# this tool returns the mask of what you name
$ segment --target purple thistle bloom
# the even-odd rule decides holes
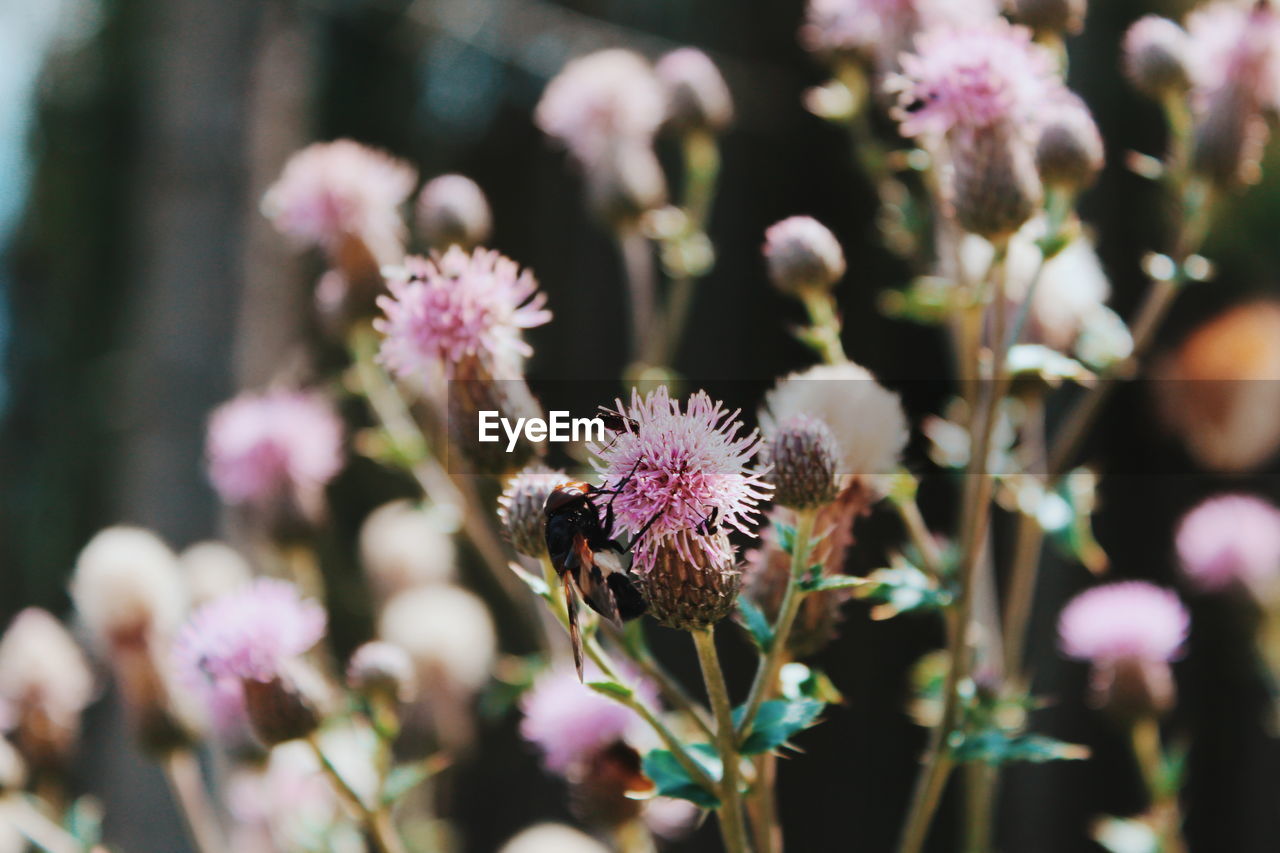
[[[520,706],[524,716],[520,724],[521,735],[541,751],[545,767],[553,773],[564,775],[595,752],[623,738],[639,721],[638,715],[627,707],[598,693],[579,681],[575,669],[562,665],[543,672],[521,699]],[[656,691],[651,683],[642,681],[635,684],[642,700],[651,706],[656,702]],[[604,676],[594,664],[587,664],[587,682],[599,680]]]
[[[1193,11],[1185,20],[1190,39],[1190,69],[1196,97],[1202,101],[1226,85],[1244,85],[1259,106],[1275,105],[1280,94],[1280,18],[1269,5],[1215,2]]]
[[[242,682],[248,680],[266,683],[280,676],[289,663],[312,648],[325,635],[326,611],[315,601],[302,599],[294,585],[283,580],[260,578],[251,584],[205,604],[192,614],[174,642],[172,655],[179,682],[203,702],[217,730],[224,732],[236,730],[244,719]]]
[[[887,88],[898,95],[897,115],[903,134],[910,137],[944,137],[954,132],[966,136],[997,126],[1022,126],[1033,123],[1041,106],[1058,96],[1062,88],[1051,53],[1033,42],[1031,30],[995,18],[985,25],[960,29],[938,29],[916,37],[914,52],[901,57],[902,73],[891,76]]]
[[[536,108],[535,121],[543,132],[559,141],[584,165],[591,166],[612,150],[630,144],[648,145],[665,118],[666,98],[662,86],[648,62],[638,54],[625,49],[606,49],[571,60],[547,86]]]
[[[233,505],[266,501],[287,496],[298,497],[304,505],[334,477],[343,465],[343,425],[332,407],[320,396],[297,391],[273,390],[261,394],[245,393],[220,406],[211,416],[207,438],[209,477],[222,500]]]
[[[1230,494],[1214,497],[1204,501],[1182,519],[1176,535],[1176,547],[1184,573],[1192,584],[1203,590],[1221,590],[1235,582],[1255,589],[1276,578],[1280,571],[1280,509],[1255,496]]]
[[[651,570],[659,546],[669,542],[686,561],[699,562],[690,550],[692,541],[702,548],[710,565],[731,564],[733,552],[725,536],[678,535],[693,530],[714,511],[720,524],[748,533],[760,500],[768,497],[772,487],[763,481],[759,472],[747,469],[762,443],[757,430],[743,437],[737,411],[730,412],[703,391],[692,394],[683,410],[664,385],[642,397],[633,389],[631,404],[624,413],[636,423],[607,445],[591,448],[598,459],[595,465],[607,489],[622,488],[612,501],[618,522],[634,533],[656,518],[636,550],[635,567],[641,573]]]
[[[388,155],[350,140],[313,144],[294,154],[286,164],[280,177],[264,196],[263,209],[279,231],[302,242],[332,251],[338,249],[346,237],[357,237],[378,248],[398,246],[404,235],[404,228],[398,209],[414,189],[418,177],[413,167]]]
[[[406,259],[405,266],[388,277],[390,293],[377,301],[385,316],[374,321],[375,328],[385,336],[379,359],[399,376],[411,378],[443,374],[452,379],[460,363],[477,358],[495,379],[513,379],[522,376],[522,360],[533,352],[522,336],[523,330],[545,324],[552,318],[532,273],[494,250],[478,249],[470,254],[455,246],[433,261],[419,256]]]
[[[941,27],[969,25],[996,16],[996,4],[990,0],[808,0],[805,22],[800,31],[801,41],[805,48],[816,53],[855,53],[876,59],[882,70],[896,65],[899,51],[908,48],[913,35]]]
[[[1077,595],[1062,611],[1058,625],[1060,648],[1066,656],[1098,664],[1129,660],[1158,663],[1171,661],[1180,655],[1189,630],[1189,614],[1174,592],[1143,581],[1126,581],[1092,588]]]

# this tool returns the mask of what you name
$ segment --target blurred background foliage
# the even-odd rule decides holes
[[[699,290],[691,335],[676,364],[697,382],[740,378],[764,383],[811,360],[787,332],[800,309],[768,288],[758,252],[765,226],[792,213],[809,213],[829,225],[844,243],[851,271],[838,291],[848,353],[903,393],[914,415],[936,410],[950,366],[934,330],[883,319],[875,307],[881,290],[903,284],[907,271],[877,240],[872,197],[840,131],[804,111],[800,93],[826,76],[796,42],[801,0],[165,0],[0,0],[0,339],[4,354],[0,411],[0,619],[32,603],[65,612],[65,579],[79,548],[100,526],[121,521],[151,526],[177,546],[220,533],[224,524],[201,470],[206,413],[235,390],[305,369],[320,341],[308,309],[318,266],[285,247],[259,216],[257,202],[289,153],[309,141],[349,136],[414,161],[425,177],[458,170],[480,183],[495,209],[495,247],[536,271],[557,317],[532,333],[531,379],[612,379],[622,372],[623,289],[613,242],[584,212],[578,176],[532,125],[530,114],[541,89],[567,58],[600,47],[624,44],[651,55],[685,43],[705,49],[724,71],[737,102],[738,122],[725,139],[723,181],[710,226],[719,262]],[[841,637],[820,659],[849,702],[799,741],[806,760],[782,764],[782,808],[793,850],[890,849],[925,735],[902,712],[908,667],[941,639],[924,616],[873,624],[862,605],[849,605]],[[1195,600],[1192,654],[1178,666],[1182,697],[1174,722],[1191,744],[1188,834],[1195,850],[1270,851],[1280,835],[1280,754],[1259,723],[1267,697],[1249,656],[1249,631],[1225,602]],[[1049,852],[1097,849],[1085,840],[1092,815],[1138,810],[1141,787],[1121,735],[1082,707],[1084,668],[1060,663],[1052,646],[1052,613],[1087,577],[1049,552],[1031,651],[1052,700],[1037,729],[1094,748],[1094,760],[1010,768],[999,824],[1004,850]],[[1070,41],[1071,82],[1093,108],[1107,142],[1109,167],[1083,204],[1122,315],[1129,315],[1145,284],[1138,263],[1165,230],[1157,188],[1124,169],[1126,151],[1159,152],[1164,136],[1158,109],[1125,86],[1117,70],[1120,36],[1144,11],[1181,12],[1173,3],[1109,0],[1092,4],[1086,32]],[[1232,486],[1280,495],[1274,480],[1260,474],[1247,481],[1195,475],[1138,386],[1113,400],[1093,442],[1102,470],[1124,469],[1104,482],[1098,536],[1124,575],[1172,582],[1171,526],[1200,496]],[[529,821],[566,816],[561,785],[542,774],[508,718],[488,722],[478,756],[452,774],[445,812],[459,824],[469,851],[490,851]],[[1268,180],[1239,199],[1204,251],[1218,265],[1217,281],[1185,292],[1161,338],[1165,348],[1228,304],[1274,292],[1280,259],[1280,163],[1269,163]],[[105,799],[109,834],[127,851],[177,851],[186,844],[156,773],[121,747],[119,712],[100,702],[91,717],[77,784]],[[339,590],[354,590],[351,540],[365,512],[405,486],[359,462],[334,484],[335,531],[327,559]],[[897,534],[893,520],[878,515],[860,524],[852,571],[875,566]],[[337,641],[352,644],[368,628],[362,600],[338,596]],[[927,488],[925,509],[942,520],[951,512],[946,482]],[[730,683],[746,685],[749,660],[729,655]],[[717,849],[714,834],[705,829],[679,849]],[[946,804],[933,849],[951,849]]]

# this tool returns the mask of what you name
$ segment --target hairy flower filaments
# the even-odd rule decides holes
[[[1256,593],[1266,595],[1280,577],[1280,509],[1258,497],[1241,494],[1228,494],[1214,497],[1201,503],[1183,518],[1177,531],[1176,546],[1182,569],[1188,580],[1200,589],[1214,591],[1238,584]]]
[[[440,375],[454,379],[462,363],[480,362],[491,379],[512,379],[521,377],[523,360],[533,352],[523,338],[523,330],[547,323],[551,317],[533,274],[497,252],[478,248],[470,254],[455,246],[436,259],[412,257],[388,278],[390,293],[377,301],[385,316],[375,321],[375,328],[385,336],[379,359],[397,375],[407,378]]]
[[[652,567],[660,546],[673,544],[684,559],[697,560],[696,549],[717,563],[733,557],[727,541],[715,536],[677,537],[680,533],[696,528],[714,512],[720,525],[748,533],[759,501],[769,496],[770,489],[759,473],[747,469],[761,442],[756,431],[744,436],[736,412],[731,412],[701,391],[692,395],[684,407],[663,386],[644,396],[633,390],[631,405],[624,410],[620,400],[617,408],[634,421],[612,443],[592,448],[606,489],[620,488],[612,503],[619,523],[634,534],[653,521],[636,550],[635,569],[643,574]]]
[[[250,585],[215,600],[195,611],[175,641],[173,655],[179,679],[194,695],[203,699],[215,728],[226,735],[234,732],[246,715],[255,732],[269,745],[304,735],[318,722],[307,698],[299,693],[297,660],[324,636],[327,615],[317,602],[301,598],[292,583],[271,579],[258,579]]]

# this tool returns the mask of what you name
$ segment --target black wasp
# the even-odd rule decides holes
[[[551,561],[562,582],[568,613],[569,629],[575,664],[580,680],[583,676],[582,642],[579,628],[577,599],[579,594],[593,610],[616,625],[644,614],[646,605],[623,561],[627,550],[613,536],[614,519],[612,496],[605,508],[603,521],[596,500],[605,495],[615,496],[627,483],[625,478],[613,490],[599,489],[579,480],[559,484],[547,498],[544,510],[545,538]],[[648,528],[647,524],[632,540],[633,546]]]

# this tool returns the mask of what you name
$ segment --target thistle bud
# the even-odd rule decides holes
[[[1222,190],[1255,184],[1261,176],[1261,162],[1269,134],[1266,121],[1252,94],[1244,87],[1227,84],[1211,95],[1206,110],[1194,128],[1191,161],[1192,168]]]
[[[124,645],[146,645],[153,637],[167,635],[177,624],[182,615],[185,597],[174,554],[155,534],[139,528],[111,527],[99,532],[80,553],[71,583],[71,594],[78,612],[94,642],[105,652]]]
[[[766,231],[763,250],[770,279],[777,289],[792,296],[809,290],[824,290],[830,288],[845,275],[846,263],[841,246],[831,231],[811,217],[795,216],[776,223]]]
[[[1074,34],[1083,29],[1087,6],[1086,0],[1012,0],[1011,4],[1014,18],[1032,29],[1038,34],[1044,33],[1059,34]]]
[[[681,131],[702,130],[715,133],[723,131],[733,120],[733,105],[729,90],[720,72],[706,54],[694,48],[680,48],[663,56],[655,65],[655,72],[665,91],[667,100],[667,123]]]
[[[1146,15],[1131,26],[1124,39],[1124,70],[1136,89],[1149,96],[1158,99],[1186,92],[1191,86],[1189,67],[1190,44],[1188,34],[1173,21],[1156,15]]]
[[[1091,705],[1121,720],[1131,720],[1154,716],[1162,716],[1175,706],[1176,692],[1172,671],[1168,663],[1160,661],[1148,661],[1134,656],[1096,664],[1090,671],[1089,700]]]
[[[1021,136],[1018,129],[1007,124],[993,126],[971,133],[953,134],[951,149],[953,170],[950,200],[957,221],[964,230],[994,241],[1006,238],[1018,230],[1040,207],[1042,189],[1031,148]]]
[[[1046,186],[1060,188],[1069,192],[1078,192],[1092,183],[1104,164],[1104,150],[1102,138],[1088,109],[1078,97],[1073,95],[1063,98],[1047,110],[1035,153],[1040,178]]]
[[[382,641],[372,641],[360,646],[352,656],[347,669],[347,684],[353,691],[368,696],[381,696],[393,701],[406,702],[412,701],[416,693],[417,685],[412,661],[406,652],[397,646]]]
[[[242,680],[245,710],[254,733],[265,746],[271,747],[288,741],[307,737],[319,728],[321,714],[319,710],[319,676],[300,664],[295,664],[290,670],[265,681],[248,678]]]
[[[804,415],[796,415],[780,426],[770,439],[766,452],[766,461],[772,465],[771,479],[775,486],[774,499],[777,504],[794,509],[809,509],[827,504],[835,498],[837,491],[836,483],[839,448],[831,431],[824,422]]]
[[[546,545],[544,509],[547,498],[555,486],[570,479],[563,471],[556,471],[541,465],[534,465],[521,471],[509,481],[498,501],[499,505],[498,514],[508,538],[517,552],[539,559],[547,553]]]
[[[600,218],[615,227],[634,227],[645,213],[662,207],[668,201],[665,177],[655,154],[649,145],[628,141],[611,148],[590,164],[586,174],[588,200],[591,207]]]
[[[466,366],[459,367],[454,380],[449,383],[448,398],[448,429],[452,445],[476,474],[503,475],[524,466],[545,452],[545,445],[532,443],[522,433],[514,448],[507,453],[507,441],[480,442],[478,426],[480,411],[495,411],[513,423],[522,418],[542,418],[542,410],[522,378],[494,379],[478,360],[471,359]]]
[[[478,185],[469,178],[458,174],[446,174],[433,179],[422,188],[416,203],[418,232],[431,248],[441,250],[456,244],[468,250],[487,242],[492,230],[492,216],[486,197]]]
[[[740,574],[731,557],[717,560],[712,553],[732,554],[732,547],[723,531],[711,535],[720,541],[712,550],[693,540],[703,535],[688,529],[665,539],[652,548],[651,568],[642,578],[641,590],[648,604],[649,612],[658,622],[666,627],[692,631],[706,628],[722,620],[733,611],[741,580]]]

